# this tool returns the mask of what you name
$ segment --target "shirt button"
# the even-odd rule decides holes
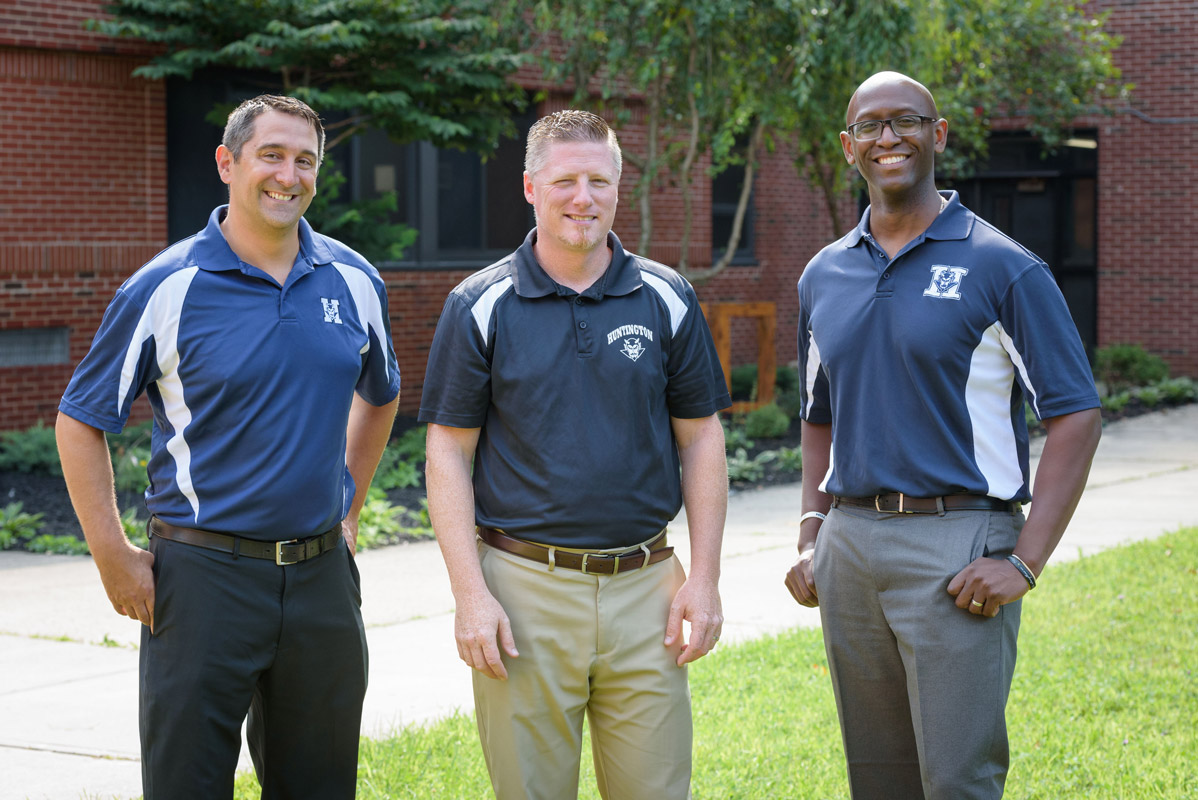
[[[582,297],[577,297],[575,302],[579,305],[583,304],[583,300]]]
[[[883,274],[883,278],[885,279],[889,279],[890,275],[891,274],[887,272]]]
[[[583,329],[587,328],[587,323],[586,321],[582,321],[580,322],[579,323],[579,328]]]

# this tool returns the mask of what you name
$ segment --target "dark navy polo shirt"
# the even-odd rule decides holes
[[[711,336],[691,285],[672,269],[624,251],[616,235],[608,234],[613,259],[604,276],[581,294],[555,283],[537,262],[533,252],[535,229],[515,253],[466,279],[448,297],[432,344],[419,420],[459,428],[481,428],[473,475],[477,523],[529,540],[565,547],[604,548],[637,544],[659,532],[681,507],[680,462],[669,418],[704,418],[731,404]]]
[[[897,490],[920,498],[967,491],[1020,502],[1030,499],[1027,428],[1023,409],[1025,397],[1040,419],[1097,407],[1099,403],[1086,355],[1063,298],[1044,261],[962,206],[955,192],[946,192],[948,204],[924,234],[905,246],[891,262],[870,235],[868,208],[856,229],[824,249],[808,264],[799,282],[798,356],[805,390],[800,413],[806,421],[832,424],[832,464],[820,488],[835,495],[866,496]]]
[[[347,419],[354,391],[376,406],[392,401],[399,391],[399,375],[388,323],[386,291],[377,271],[359,254],[299,222],[300,254],[282,288],[262,270],[238,260],[218,227],[227,207],[219,207],[201,232],[170,246],[122,284],[106,312],[90,351],[76,370],[58,408],[65,414],[96,428],[115,433],[122,430],[135,397],[146,391],[154,413],[146,504],[150,512],[173,524],[276,541],[324,532],[345,516],[355,491],[345,460]]]

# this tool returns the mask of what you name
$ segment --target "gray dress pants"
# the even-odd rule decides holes
[[[818,534],[813,566],[827,654],[842,731],[852,797],[856,800],[994,800],[1002,796],[1009,760],[1004,712],[1015,664],[1021,601],[1003,606],[996,617],[988,618],[957,608],[946,587],[953,576],[977,557],[1003,558],[1012,551],[1024,521],[1022,513],[953,510],[943,515],[891,514],[841,505],[831,511]]]

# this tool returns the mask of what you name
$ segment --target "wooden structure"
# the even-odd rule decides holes
[[[726,381],[731,389],[731,321],[735,318],[752,318],[757,320],[757,334],[758,354],[757,358],[758,378],[756,399],[749,401],[734,401],[730,409],[732,413],[744,413],[774,402],[776,371],[775,333],[776,329],[776,307],[774,302],[735,302],[731,303],[700,303],[712,333],[715,346]]]

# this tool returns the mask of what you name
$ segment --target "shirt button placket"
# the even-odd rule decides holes
[[[585,303],[582,297],[577,297],[571,305],[575,326],[577,350],[579,356],[590,356],[593,352],[593,337],[589,317],[589,304]]]

